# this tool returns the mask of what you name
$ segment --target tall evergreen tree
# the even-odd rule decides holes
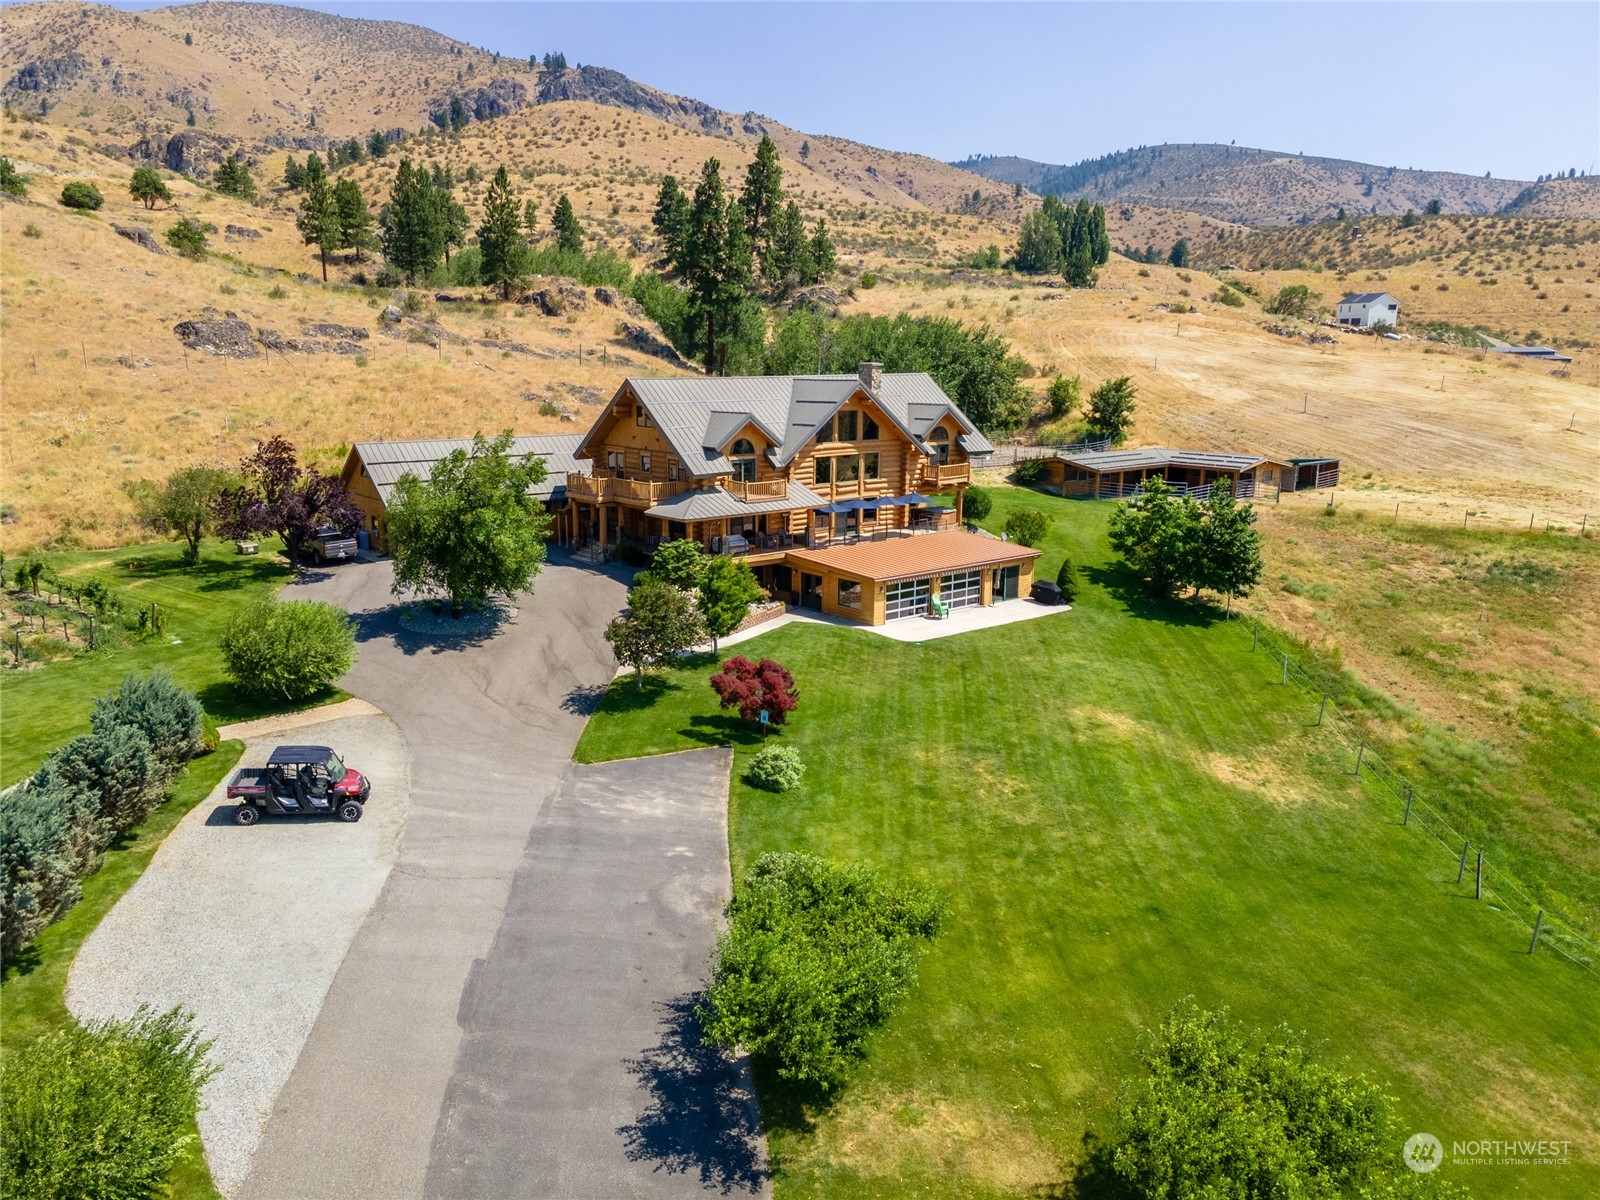
[[[807,282],[813,283],[818,282],[825,276],[833,272],[837,266],[836,251],[827,227],[825,218],[819,216],[810,242],[811,274]]]
[[[305,192],[296,224],[305,245],[316,244],[320,253],[323,282],[327,281],[327,254],[342,247],[338,208],[321,161],[313,153],[308,160]]]
[[[763,275],[770,279],[767,261],[775,220],[781,214],[784,197],[782,186],[782,170],[777,147],[768,134],[762,136],[753,161],[748,165],[740,201],[746,215],[746,230],[754,254],[761,263]]]
[[[285,186],[292,189],[298,189],[304,186],[306,175],[306,169],[291,155],[286,158],[283,174],[283,181]]]
[[[716,373],[719,363],[719,349],[734,332],[742,307],[753,290],[752,262],[746,215],[738,201],[727,196],[716,158],[707,159],[691,207],[682,273],[688,286],[692,320],[705,324],[704,348],[707,374]]]
[[[389,146],[386,138],[382,131],[375,131],[370,137],[368,143],[368,152],[374,159],[386,156]]]
[[[425,277],[437,267],[445,252],[446,234],[437,194],[427,171],[413,166],[410,158],[402,158],[397,170],[389,203],[382,209],[379,219],[381,244],[387,261],[412,283],[419,275]]]
[[[582,253],[584,244],[584,229],[576,216],[568,195],[564,192],[558,199],[552,218],[552,225],[557,237],[557,246],[560,251]]]
[[[1097,265],[1104,265],[1109,261],[1110,242],[1104,205],[1095,203],[1092,210],[1090,236],[1092,251],[1092,261]]]
[[[255,194],[255,184],[249,169],[242,161],[231,157],[225,159],[217,168],[213,177],[213,186],[218,193],[250,200]]]
[[[685,249],[689,220],[690,202],[674,175],[665,175],[659,189],[652,223],[661,241],[664,262],[680,271]]]
[[[1182,268],[1188,265],[1189,247],[1186,239],[1180,237],[1174,244],[1168,256],[1168,261],[1171,266],[1178,268]]]
[[[485,198],[484,219],[478,230],[478,242],[482,257],[480,270],[483,281],[492,286],[499,286],[502,300],[510,300],[513,287],[527,275],[529,259],[527,243],[523,235],[518,202],[512,191],[506,166],[498,168]]]
[[[790,200],[775,219],[767,258],[763,263],[763,270],[771,284],[786,292],[791,280],[811,281],[815,274],[815,267],[811,252],[811,243],[806,233],[800,208],[797,202]]]
[[[375,222],[359,185],[353,178],[344,178],[335,185],[333,192],[342,247],[354,250],[356,261],[363,261],[363,253],[376,247],[373,229]]]
[[[452,247],[459,248],[465,245],[466,233],[469,227],[469,216],[463,205],[454,196],[452,191],[434,188],[432,194],[432,200],[437,212],[443,240],[442,244],[444,259],[448,265]]]
[[[1058,223],[1052,213],[1042,209],[1024,217],[1021,223],[1015,261],[1016,269],[1025,273],[1035,274],[1053,271],[1061,265],[1062,249]]]

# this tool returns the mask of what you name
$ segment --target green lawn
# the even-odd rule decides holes
[[[267,542],[259,556],[238,557],[231,543],[207,542],[199,565],[183,564],[181,543],[156,543],[111,550],[41,555],[55,571],[81,581],[98,577],[114,587],[129,610],[155,602],[168,613],[167,637],[0,676],[0,702],[3,706],[4,737],[0,747],[0,787],[31,773],[47,754],[86,729],[95,698],[112,691],[127,672],[163,668],[198,693],[207,711],[221,724],[277,711],[241,694],[226,680],[218,644],[227,621],[238,606],[275,591],[292,578],[288,567]],[[342,694],[333,692],[318,703]]]
[[[148,865],[167,834],[231,771],[244,751],[244,742],[227,740],[213,754],[194,760],[165,802],[121,843],[109,850],[100,869],[83,882],[81,901],[61,920],[44,930],[18,961],[6,966],[0,988],[0,1018],[4,1025],[3,1052],[12,1053],[32,1039],[62,1026],[71,1020],[63,1000],[69,971],[80,946]],[[173,1173],[168,1194],[173,1200],[219,1200],[198,1140]]]
[[[760,1078],[780,1197],[1055,1195],[1085,1156],[1085,1138],[1101,1133],[1139,1032],[1186,994],[1261,1026],[1287,1021],[1392,1089],[1406,1124],[1451,1139],[1546,1138],[1571,1141],[1574,1166],[1445,1168],[1481,1196],[1584,1197],[1600,1192],[1600,981],[1551,953],[1527,956],[1525,931],[1454,885],[1455,864],[1349,773],[1353,765],[1302,694],[1285,688],[1245,637],[1184,604],[1156,605],[1125,589],[1104,538],[1109,506],[996,488],[993,529],[1017,503],[1046,510],[1055,520],[1039,569],[1051,579],[1065,550],[1085,569],[1085,589],[1073,613],[914,646],[847,629],[788,626],[738,648],[784,662],[800,684],[800,707],[784,737],[802,750],[809,770],[799,790],[780,797],[750,789],[739,777],[758,740],[715,706],[705,659],[653,676],[642,698],[628,677],[615,683],[577,748],[584,762],[733,741],[736,751],[730,834],[735,873],[768,849],[812,849],[928,880],[950,895],[951,919],[924,961],[919,985],[830,1110]]]

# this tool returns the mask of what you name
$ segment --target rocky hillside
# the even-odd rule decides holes
[[[643,85],[612,69],[591,65],[551,71],[460,43],[417,25],[340,17],[272,4],[203,3],[133,13],[92,5],[53,2],[0,8],[0,93],[10,108],[77,129],[102,153],[203,176],[234,153],[259,166],[281,151],[308,151],[376,132],[412,134],[446,120],[456,99],[469,123],[490,121],[531,107],[581,102],[633,112],[687,131],[752,146],[767,132],[802,170],[833,180],[870,205],[1016,219],[1024,204],[1014,191],[933,159],[800,132],[754,113],[733,114]]]
[[[1349,216],[1398,215],[1409,209],[1420,212],[1437,199],[1446,212],[1484,215],[1502,211],[1534,184],[1448,172],[1409,170],[1299,154],[1216,144],[1173,144],[1137,148],[1070,165],[1052,165],[1015,157],[975,157],[953,165],[1005,184],[1019,184],[1038,193],[1184,209],[1251,226],[1286,225],[1330,219],[1342,211]],[[1600,216],[1600,195],[1588,180],[1556,181],[1587,185],[1566,211],[1525,215]]]

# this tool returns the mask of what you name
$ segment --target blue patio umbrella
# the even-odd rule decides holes
[[[897,498],[894,502],[898,504],[911,505],[925,505],[931,503],[931,499],[917,492],[913,492]]]

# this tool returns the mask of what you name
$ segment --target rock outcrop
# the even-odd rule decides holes
[[[131,241],[150,252],[165,255],[166,251],[154,236],[151,231],[141,226],[126,226],[114,223],[112,227],[115,233]]]

